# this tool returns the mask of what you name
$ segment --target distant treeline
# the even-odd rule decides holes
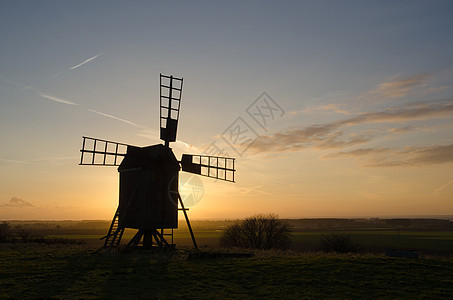
[[[353,219],[339,218],[305,218],[303,219],[282,219],[295,231],[332,230],[384,230],[388,229],[419,230],[441,230],[453,230],[453,222],[445,219],[423,218],[357,218]],[[111,221],[103,220],[98,221],[6,221],[13,228],[24,230],[31,230],[39,235],[68,234],[98,234],[103,235],[108,230]],[[205,221],[195,220],[190,223],[195,229],[202,230],[213,230],[222,231],[239,220],[213,220]],[[185,221],[180,220],[179,225],[180,230],[185,231],[187,228]]]
[[[83,242],[75,239],[59,238],[54,237],[50,238],[46,237],[42,230],[34,228],[33,224],[24,225],[20,224],[11,225],[10,223],[4,221],[0,223],[0,243],[11,243],[24,242],[28,243],[31,242],[35,243],[56,244],[79,244]],[[55,228],[56,231],[60,230]]]
[[[327,229],[332,230],[370,230],[377,229],[375,230],[393,229],[398,228],[408,230],[453,230],[453,222],[444,219],[414,218],[415,219],[403,218],[385,219],[378,218],[364,219],[366,218],[351,219],[329,218],[319,218],[317,219],[288,219],[284,221],[289,223],[295,231],[312,230],[323,230]]]

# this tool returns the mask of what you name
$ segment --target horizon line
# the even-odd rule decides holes
[[[440,219],[453,220],[453,214],[449,215],[392,215],[370,216],[359,216],[337,217],[308,217],[286,218],[277,218],[283,220],[297,220],[330,219],[402,219]],[[111,219],[0,219],[0,222],[12,221],[21,222],[111,222]],[[204,219],[194,219],[190,222],[201,221],[231,221],[242,220],[246,218],[218,218],[212,219],[206,218]],[[177,219],[182,222],[186,219]]]

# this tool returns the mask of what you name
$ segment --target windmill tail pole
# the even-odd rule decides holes
[[[188,227],[190,233],[194,246],[195,249],[198,250],[197,244],[195,239],[191,225],[182,200],[180,195],[178,192],[178,196],[181,207],[182,212],[183,211]]]

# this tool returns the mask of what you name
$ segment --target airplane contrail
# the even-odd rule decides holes
[[[38,92],[38,95],[44,98],[57,102],[65,104],[78,106],[78,104],[64,99],[60,98],[45,94],[41,93]]]
[[[140,127],[142,127],[141,126],[137,124],[127,120],[116,117],[112,115],[107,114],[94,110],[90,109],[86,109],[89,111],[103,116],[111,118],[116,120],[121,121],[133,126]]]
[[[35,88],[34,87],[25,85],[21,83],[10,80],[7,79],[2,77],[2,80],[8,83],[16,85],[22,87],[21,89],[13,93],[17,93],[19,92],[27,89],[31,90],[41,97],[45,98],[46,99],[65,104],[78,106],[78,104],[61,98],[42,93]]]
[[[32,86],[28,86],[21,83],[16,82],[5,78],[2,76],[0,76],[3,81],[7,83],[15,85],[21,87],[20,89],[12,93],[15,94],[24,90],[26,90],[28,89],[36,91]]]
[[[144,127],[140,125],[130,121],[111,115],[94,110],[88,108],[71,101],[43,93],[35,88],[31,86],[27,86],[21,83],[6,79],[2,76],[0,76],[0,79],[8,83],[16,85],[22,87],[19,91],[26,89],[30,89],[39,96],[46,99],[59,103],[81,107],[89,111],[105,117],[111,118],[128,124],[137,127]],[[83,64],[97,57],[102,54],[98,54],[98,55],[89,59],[82,63]],[[80,66],[81,64],[77,65]]]
[[[93,60],[100,56],[103,53],[100,53],[96,55],[90,58],[89,58],[82,62],[74,66],[69,68],[69,70],[73,70]]]
[[[13,163],[26,164],[35,164],[37,163],[29,161],[21,160],[15,160],[0,158],[0,161],[3,162]]]
[[[71,70],[73,70],[95,59],[101,55],[103,54],[101,53],[98,54],[92,57],[87,59],[80,63],[74,66],[59,72],[53,75],[48,78],[52,79],[60,75],[61,74]]]
[[[7,83],[14,84],[12,85],[17,85],[23,87],[28,87],[23,84],[7,79],[2,76],[0,76],[3,81]]]

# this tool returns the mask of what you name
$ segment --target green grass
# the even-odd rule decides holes
[[[370,251],[374,249],[380,250],[390,248],[411,249],[423,251],[441,251],[445,252],[449,251],[453,251],[453,231],[409,231],[383,230],[357,230],[355,231],[300,231],[292,233],[293,244],[292,249],[302,251],[316,251],[319,247],[319,242],[322,235],[332,233],[347,234],[351,235],[352,240],[358,244],[364,249]],[[218,246],[222,231],[216,230],[208,230],[204,229],[200,230],[195,229],[194,232],[199,245],[214,247]],[[88,234],[55,234],[53,235],[47,235],[48,238],[57,238],[78,239],[86,241],[88,244],[94,247],[103,245],[103,242],[98,239],[104,235]],[[182,230],[175,230],[174,241],[177,245],[184,246],[191,246],[192,242],[188,231]],[[127,230],[123,237],[124,244],[131,239],[137,230]]]
[[[421,259],[414,260],[391,258],[375,255],[335,255],[309,254],[290,256],[261,255],[249,258],[188,259],[185,251],[159,254],[141,251],[130,254],[113,254],[93,255],[90,249],[82,246],[70,246],[22,244],[0,245],[0,298],[146,298],[159,299],[190,298],[215,299],[260,298],[389,298],[447,298],[453,296],[453,260]]]
[[[351,236],[352,240],[365,249],[370,249],[399,248],[421,250],[430,250],[453,251],[453,232],[449,231],[401,231],[401,232],[385,230],[386,231],[366,230],[358,231],[328,231],[298,232],[293,233],[294,248],[315,250],[322,235],[334,232],[340,234],[347,234]]]

